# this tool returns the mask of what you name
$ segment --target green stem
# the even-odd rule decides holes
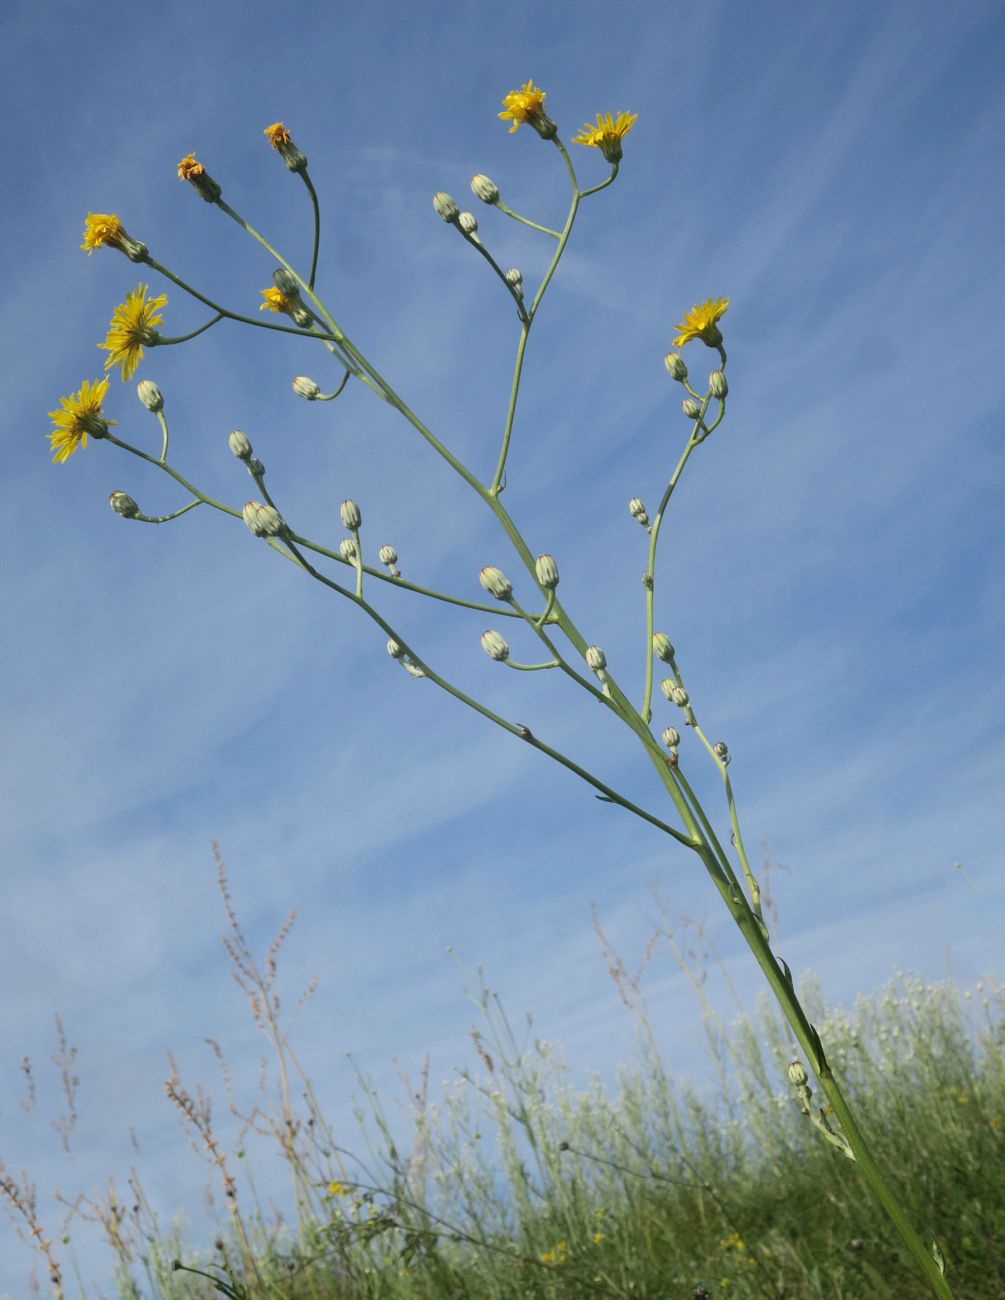
[[[139,513],[130,517],[139,522],[145,522],[155,524],[159,524],[173,520],[179,517],[185,513],[205,503],[200,500],[194,500],[173,513],[159,517],[152,517]]]
[[[306,170],[304,169],[299,173],[309,193],[312,203],[314,218],[314,234],[311,267],[308,283],[309,288],[313,289],[315,283],[319,251],[320,237],[320,211],[318,197],[314,186]]]
[[[556,659],[546,662],[535,664],[524,664],[508,658],[503,661],[507,667],[522,671],[536,671],[555,668],[560,666],[560,661]]]
[[[181,344],[195,338],[212,327],[225,317],[225,313],[218,310],[212,319],[196,329],[183,335],[170,337],[158,336],[155,346],[165,346]]]
[[[611,175],[600,183],[589,189],[580,192],[580,199],[585,198],[602,190],[614,182],[617,176],[620,168],[620,163],[613,163]]]
[[[536,230],[549,235],[557,239],[561,239],[561,234],[553,229],[539,224],[522,216],[511,209],[500,199],[493,205],[508,216],[522,224]]]

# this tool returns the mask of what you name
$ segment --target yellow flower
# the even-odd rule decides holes
[[[614,164],[622,159],[622,139],[631,129],[637,119],[637,115],[621,111],[615,120],[610,113],[603,117],[598,114],[596,126],[585,123],[579,136],[573,138],[573,143],[600,148],[608,162]]]
[[[177,171],[179,179],[187,180],[191,180],[203,174],[205,169],[202,164],[197,161],[194,154],[189,154],[182,158],[178,164]]]
[[[593,1243],[598,1246],[605,1238],[604,1234],[600,1232],[593,1233]]]
[[[290,300],[277,288],[272,287],[260,292],[264,300],[260,306],[260,310],[269,310],[276,313],[289,313],[291,306]]]
[[[264,133],[268,136],[271,146],[277,150],[292,143],[292,139],[288,131],[282,122],[276,122],[265,128]]]
[[[674,327],[680,331],[674,341],[675,347],[681,347],[692,339],[699,338],[709,346],[715,346],[723,341],[717,323],[727,310],[730,299],[710,299],[702,304],[696,305],[685,314],[683,322]]]
[[[532,125],[544,139],[555,137],[557,127],[544,111],[545,92],[539,88],[535,88],[531,79],[518,91],[509,92],[503,99],[504,111],[498,114],[500,119],[513,121],[509,133],[515,132],[520,124]]]
[[[122,224],[117,216],[112,214],[88,213],[85,224],[84,241],[81,248],[89,253],[105,245],[116,247],[124,231]]]
[[[341,1182],[333,1181],[328,1186],[328,1193],[333,1196],[344,1196],[348,1195],[347,1189],[345,1187]]]
[[[54,463],[64,462],[80,447],[86,447],[88,434],[102,438],[107,432],[109,425],[117,422],[107,420],[101,416],[102,403],[107,393],[108,379],[104,378],[93,383],[85,380],[78,392],[62,398],[60,408],[49,413],[54,426],[53,431],[47,435],[50,439]]]
[[[110,353],[104,364],[106,371],[119,364],[123,381],[128,380],[134,373],[143,355],[143,347],[155,344],[158,338],[155,326],[160,324],[163,318],[159,311],[168,302],[165,295],[147,299],[148,286],[140,283],[114,311],[106,341],[98,346]]]

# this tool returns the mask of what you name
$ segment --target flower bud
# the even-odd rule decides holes
[[[512,595],[512,585],[503,573],[496,566],[486,566],[479,571],[479,581],[484,590],[498,600],[503,601],[509,600]]]
[[[417,665],[406,661],[402,661],[405,668],[409,675],[415,679],[420,679],[426,676],[424,670]]]
[[[661,683],[661,689],[667,700],[683,708],[689,703],[689,697],[687,691],[672,678],[665,678]]]
[[[477,242],[481,242],[477,240],[478,223],[475,217],[469,212],[460,212],[457,224],[460,230],[468,237]]]
[[[139,512],[139,507],[133,498],[123,491],[112,491],[109,496],[109,504],[114,512],[124,518],[134,518]]]
[[[808,1081],[808,1076],[806,1071],[802,1064],[798,1061],[793,1061],[788,1068],[788,1075],[790,1083],[797,1088],[803,1087]]]
[[[670,662],[674,655],[674,648],[669,638],[662,632],[653,633],[652,643],[654,652],[658,658],[664,662]]]
[[[716,756],[724,765],[728,765],[729,761],[729,756],[727,744],[723,741],[718,741],[713,746],[713,751]]]
[[[505,274],[505,280],[516,293],[522,296],[522,291],[523,279],[522,274],[518,268],[510,268]]]
[[[272,145],[282,157],[288,170],[295,173],[303,173],[307,167],[307,158],[293,142],[289,132],[281,122],[277,122],[263,130]]]
[[[499,201],[500,195],[499,189],[489,177],[483,174],[477,174],[471,178],[470,186],[472,191],[478,199],[487,204],[495,204]]]
[[[509,656],[509,647],[504,638],[497,632],[493,630],[486,630],[480,638],[482,648],[491,659],[498,661],[505,661]]]
[[[231,452],[239,460],[246,461],[250,459],[252,454],[252,445],[246,435],[241,430],[234,430],[230,433],[228,441]]]
[[[248,471],[253,477],[258,478],[263,477],[265,473],[265,467],[263,462],[257,457],[252,456],[246,463]]]
[[[687,379],[688,372],[686,364],[678,354],[671,352],[666,355],[664,359],[665,366],[672,379],[678,382],[682,382]]]
[[[302,329],[308,329],[314,321],[314,317],[311,311],[298,299],[291,299],[288,313],[295,324]]]
[[[680,742],[680,736],[678,731],[672,727],[666,727],[662,733],[662,740],[664,745],[670,749],[676,749]]]
[[[179,179],[188,181],[206,202],[216,202],[220,197],[222,192],[221,187],[205,170],[204,166],[196,160],[195,156],[191,154],[186,156],[179,162],[177,170]]]
[[[452,196],[445,192],[437,192],[433,198],[433,206],[439,216],[447,223],[457,223],[459,216],[459,208]]]
[[[397,563],[398,557],[397,553],[394,547],[390,545],[382,545],[379,550],[379,557],[380,563],[388,567],[393,566]]]
[[[360,529],[361,524],[361,513],[358,504],[350,499],[343,501],[340,507],[340,516],[342,524],[345,528],[352,531]]]
[[[305,376],[298,376],[292,382],[292,386],[293,390],[296,394],[309,401],[317,400],[321,392],[319,385],[312,379]]]
[[[275,507],[252,501],[245,504],[242,512],[245,523],[256,537],[273,537],[279,535],[285,528],[285,524]]]
[[[300,284],[295,275],[283,266],[275,270],[272,277],[275,288],[287,299],[296,299],[300,294]]]
[[[559,574],[557,564],[554,558],[548,554],[538,555],[535,565],[537,580],[542,587],[548,590],[554,590],[559,582]]]
[[[716,370],[711,373],[709,377],[709,387],[711,395],[719,400],[724,399],[728,391],[728,386],[725,375],[722,370]]]
[[[390,638],[387,642],[387,652],[392,659],[400,660],[405,652],[397,641]]]
[[[341,541],[339,545],[340,554],[344,560],[351,562],[355,561],[357,554],[357,550],[355,542],[352,538],[346,538]]]
[[[634,497],[629,502],[629,512],[637,521],[641,526],[645,527],[649,525],[649,520],[644,503],[640,498]]]
[[[699,403],[691,398],[686,398],[682,403],[682,410],[684,414],[688,419],[695,420],[699,419],[701,415],[701,407]]]
[[[605,668],[607,663],[605,654],[601,647],[594,645],[590,645],[585,652],[585,657],[587,665],[593,672],[600,672]]]
[[[145,379],[137,384],[137,394],[142,404],[150,411],[154,413],[160,412],[163,408],[164,402],[163,396],[157,385],[152,381]]]

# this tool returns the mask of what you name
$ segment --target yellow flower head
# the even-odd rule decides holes
[[[727,310],[730,299],[710,299],[700,305],[696,305],[685,314],[683,322],[674,327],[680,331],[674,341],[675,347],[681,347],[692,339],[699,338],[709,346],[714,347],[721,343],[722,339],[717,323]]]
[[[292,139],[288,131],[282,122],[276,122],[264,129],[264,133],[268,136],[271,146],[278,150],[292,143]]]
[[[197,161],[194,154],[189,154],[182,158],[178,164],[177,171],[179,179],[187,180],[191,180],[203,174],[205,170],[202,164]]]
[[[332,1196],[338,1196],[340,1197],[348,1195],[347,1190],[343,1184],[337,1180],[331,1182],[328,1186],[328,1193]]]
[[[85,381],[78,392],[60,399],[60,408],[49,413],[54,427],[49,434],[54,463],[64,462],[81,446],[86,447],[88,434],[99,438],[105,435],[110,424],[117,423],[101,417],[102,404],[107,392],[108,378],[93,382]]]
[[[144,346],[152,346],[158,341],[155,326],[162,322],[160,311],[168,300],[164,294],[152,299],[147,298],[148,286],[141,284],[127,296],[126,301],[115,308],[105,342],[97,345],[110,353],[104,364],[106,371],[119,364],[123,381],[130,379],[142,358]]]
[[[84,241],[81,248],[89,253],[105,245],[116,246],[125,230],[117,216],[113,214],[88,213],[84,230]]]
[[[260,306],[260,310],[269,310],[276,313],[289,313],[291,308],[290,300],[277,288],[272,287],[260,292],[264,300]]]
[[[596,126],[585,123],[580,134],[573,138],[573,143],[600,148],[608,162],[615,164],[622,159],[622,139],[631,129],[637,119],[637,115],[626,112],[620,112],[616,119],[609,113],[604,117],[598,114]]]
[[[534,86],[531,79],[518,91],[509,92],[503,99],[504,111],[498,114],[500,119],[513,121],[509,133],[515,132],[520,124],[532,125],[544,139],[553,138],[557,130],[556,124],[548,117],[544,109],[546,92]]]

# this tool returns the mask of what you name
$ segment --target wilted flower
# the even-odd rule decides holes
[[[110,246],[124,253],[131,261],[140,262],[147,260],[147,248],[145,244],[130,237],[117,216],[113,214],[88,213],[85,223],[84,240],[81,248],[89,253],[102,246]]]
[[[283,158],[288,169],[293,172],[303,172],[307,166],[307,158],[294,144],[288,131],[282,122],[276,122],[265,128],[264,132],[267,136],[272,147],[277,150]]]
[[[203,165],[196,160],[194,154],[188,154],[178,164],[177,171],[179,179],[188,181],[206,202],[215,202],[220,198],[222,191],[220,186],[206,171]]]

